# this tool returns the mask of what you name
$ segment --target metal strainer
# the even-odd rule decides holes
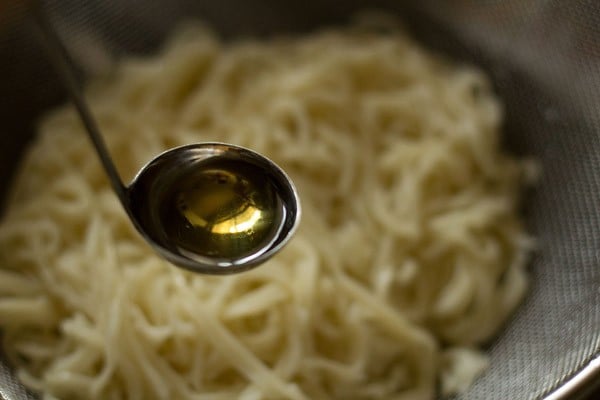
[[[516,154],[534,155],[542,162],[543,176],[535,191],[529,194],[525,207],[529,228],[539,240],[540,246],[531,266],[532,283],[527,299],[501,334],[489,346],[491,367],[461,399],[567,399],[600,382],[600,2],[593,0],[554,1],[550,0],[447,0],[398,1],[312,0],[282,2],[274,0],[162,1],[125,0],[103,1],[56,0],[46,2],[45,6],[85,74],[94,73],[110,64],[114,58],[131,53],[143,53],[153,50],[182,17],[196,16],[210,23],[227,37],[304,31],[319,26],[343,21],[356,10],[377,8],[400,13],[419,41],[457,60],[480,65],[489,72],[506,107],[505,145]],[[3,195],[22,151],[33,131],[35,119],[43,109],[62,100],[60,85],[51,71],[24,15],[22,2],[0,0],[0,121],[0,187]],[[0,364],[0,395],[7,400],[35,399],[20,387],[5,364]]]

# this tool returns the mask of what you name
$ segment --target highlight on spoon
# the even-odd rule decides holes
[[[201,143],[174,148],[158,156],[144,167],[134,179],[128,189],[128,205],[132,219],[138,230],[150,241],[165,258],[177,265],[198,272],[217,274],[225,274],[239,272],[252,268],[267,260],[287,243],[298,225],[300,213],[299,202],[295,188],[284,172],[270,160],[248,149],[223,143]]]

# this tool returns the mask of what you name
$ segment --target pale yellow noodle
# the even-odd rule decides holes
[[[526,170],[523,163],[504,154],[498,146],[502,109],[485,76],[473,67],[457,66],[423,50],[394,25],[386,24],[385,34],[358,26],[293,38],[223,44],[201,25],[185,26],[156,57],[123,60],[111,75],[93,81],[86,93],[122,175],[130,179],[141,165],[166,148],[191,142],[222,141],[247,146],[270,157],[291,175],[300,193],[304,216],[296,237],[282,252],[258,270],[225,277],[198,276],[171,266],[152,252],[132,227],[113,193],[73,110],[65,106],[47,115],[23,165],[0,229],[0,324],[4,332],[4,347],[23,382],[49,399],[298,399],[432,399],[439,378],[443,393],[463,392],[488,363],[477,346],[492,337],[526,292],[525,262],[532,244],[517,215],[518,195]]]

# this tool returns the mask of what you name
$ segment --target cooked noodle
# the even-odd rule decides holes
[[[203,141],[223,141],[249,147],[273,159],[293,178],[301,197],[304,218],[295,239],[278,255],[254,271],[225,277],[200,276],[175,268],[156,255],[134,230],[112,191],[72,107],[60,108],[43,119],[38,137],[26,157],[0,230],[0,324],[4,332],[4,348],[23,382],[49,399],[296,399],[432,399],[439,378],[443,393],[463,391],[488,363],[477,347],[492,337],[521,299],[526,289],[525,259],[532,242],[524,232],[517,213],[518,193],[528,168],[500,151],[498,142],[502,111],[485,76],[474,68],[454,65],[421,49],[400,30],[378,33],[359,27],[291,38],[223,44],[205,29],[193,24],[180,31],[155,58],[124,60],[111,75],[93,82],[86,93],[121,173],[128,178],[156,154],[169,147]]]

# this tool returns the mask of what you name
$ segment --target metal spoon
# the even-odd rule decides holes
[[[244,271],[259,265],[279,251],[290,239],[298,226],[300,215],[299,199],[295,187],[285,172],[265,157],[248,149],[224,143],[201,143],[174,148],[159,155],[142,168],[128,186],[123,183],[103,140],[97,125],[76,82],[75,70],[68,52],[39,8],[36,13],[37,26],[49,55],[75,106],[108,176],[115,192],[136,228],[157,252],[173,264],[186,269],[205,274],[228,274]]]

